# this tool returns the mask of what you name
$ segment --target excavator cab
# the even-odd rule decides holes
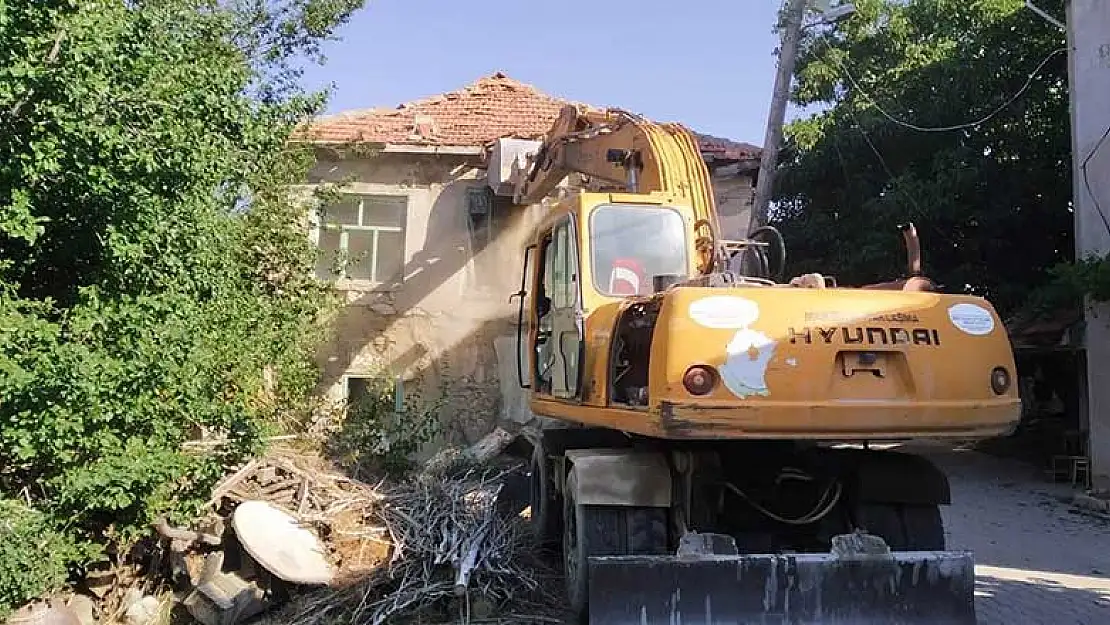
[[[951,503],[947,477],[923,456],[869,448],[871,443],[940,438],[977,439],[1004,433],[1017,423],[1020,403],[1011,381],[1015,363],[994,308],[980,298],[938,293],[922,276],[865,288],[846,288],[815,274],[780,283],[767,237],[731,242],[720,241],[707,171],[688,132],[675,125],[657,125],[627,114],[581,115],[569,107],[518,182],[517,204],[539,203],[569,171],[592,175],[596,184],[549,202],[525,253],[518,324],[520,385],[530,390],[532,410],[546,425],[524,432],[532,443],[532,525],[541,544],[560,544],[570,606],[583,623],[743,623],[974,624],[974,565],[971,553],[946,550],[940,506]],[[740,275],[724,268],[738,252],[749,256]]]
[[[531,249],[535,251],[535,261],[527,264],[524,280],[533,287],[522,291],[521,316],[523,321],[525,308],[534,311],[528,325],[521,325],[521,332],[529,331],[530,352],[536,354],[533,370],[522,374],[522,382],[538,396],[561,400],[594,398],[595,388],[583,393],[582,367],[598,362],[595,351],[586,349],[586,319],[600,319],[597,314],[613,313],[629,298],[650,297],[662,288],[682,279],[692,271],[692,260],[688,252],[693,216],[689,207],[668,205],[665,197],[652,198],[649,203],[638,197],[635,203],[615,201],[612,194],[579,194],[551,212]]]

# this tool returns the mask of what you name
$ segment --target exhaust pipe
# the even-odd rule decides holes
[[[937,290],[935,283],[930,279],[924,276],[922,270],[922,256],[920,242],[914,223],[899,224],[898,228],[902,233],[907,256],[907,278],[886,282],[867,285],[859,287],[863,289],[880,290],[896,290],[922,292],[933,292]]]

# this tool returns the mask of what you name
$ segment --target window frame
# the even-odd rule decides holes
[[[608,298],[623,298],[627,296],[610,293],[607,283],[598,280],[598,265],[597,249],[595,237],[597,231],[596,224],[596,216],[600,211],[611,208],[634,210],[652,209],[671,212],[678,217],[681,228],[681,232],[683,243],[683,273],[687,274],[691,262],[689,244],[690,235],[688,222],[682,211],[675,207],[663,204],[640,204],[607,202],[595,206],[590,210],[589,219],[588,255],[590,262],[590,285],[598,294]],[[647,280],[652,280],[653,276],[647,276]]]
[[[585,342],[583,314],[584,285],[582,281],[582,259],[579,220],[575,214],[566,214],[558,218],[545,233],[536,249],[536,270],[539,274],[534,298],[547,297],[551,304],[543,317],[534,314],[532,321],[535,331],[530,342],[531,348],[533,386],[541,393],[563,401],[581,396]],[[570,356],[562,350],[561,340],[555,331],[556,314],[561,311],[573,311],[578,338],[578,352]],[[548,333],[544,340],[548,350],[559,350],[565,367],[561,372],[555,370],[554,365],[560,361],[556,358],[551,358],[552,369],[545,374],[543,367],[548,362],[541,358],[539,335],[544,330],[542,321],[545,317],[549,322]],[[562,374],[570,397],[564,397],[552,394],[553,376]],[[555,291],[563,292],[557,301]],[[554,280],[557,274],[563,281]],[[548,289],[548,277],[552,283]],[[568,377],[573,370],[573,378]],[[563,262],[558,264],[559,256]]]
[[[495,249],[497,239],[509,215],[499,203],[499,199],[490,187],[484,183],[480,185],[472,185],[467,188],[464,203],[464,218],[467,235],[467,252],[465,278],[468,287],[483,293],[491,293],[498,289],[501,284],[496,275],[501,266],[499,258],[490,258],[491,249]],[[485,203],[483,212],[475,212],[476,200]]]
[[[382,376],[368,373],[351,372],[347,372],[342,375],[342,394],[344,407],[348,410],[355,405],[351,394],[352,386],[351,381],[356,380],[369,381],[363,383],[369,386],[375,382],[382,381]],[[405,398],[404,381],[403,376],[395,376],[392,382],[394,386],[393,393],[394,409],[394,413],[399,414],[403,411]]]
[[[319,268],[317,272],[318,276],[326,280],[345,281],[373,286],[383,284],[388,279],[378,275],[380,236],[382,232],[401,234],[401,257],[402,275],[406,256],[407,228],[410,199],[407,194],[386,194],[346,192],[341,194],[344,202],[354,200],[357,207],[356,224],[328,222],[326,215],[327,206],[317,207],[317,230],[315,241],[317,248],[323,250],[322,241],[325,231],[339,232],[339,242],[336,251],[349,256],[350,232],[372,232],[369,263],[370,273],[369,278],[351,278],[348,272],[349,257],[342,263],[337,274],[327,271],[325,276],[319,276]],[[363,225],[367,207],[367,200],[394,203],[400,205],[400,226],[385,226]],[[395,276],[400,281],[404,276]]]

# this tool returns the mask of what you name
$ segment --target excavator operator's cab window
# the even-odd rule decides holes
[[[602,294],[614,296],[648,295],[653,292],[653,277],[667,275],[687,276],[687,240],[682,216],[675,209],[646,205],[618,205],[609,204],[596,207],[590,217],[591,254],[595,287]]]
[[[567,398],[577,397],[579,357],[581,338],[577,314],[579,300],[578,257],[576,240],[571,220],[567,218],[557,223],[541,245],[541,273],[540,288],[536,295],[537,309],[536,375],[538,379],[537,392]]]

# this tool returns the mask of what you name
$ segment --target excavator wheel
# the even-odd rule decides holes
[[[938,505],[906,505],[882,503],[857,504],[854,513],[856,527],[882,537],[893,551],[943,551],[945,547],[945,539],[942,520]]]
[[[529,502],[533,535],[537,545],[542,549],[556,548],[561,537],[561,500],[556,496],[551,477],[552,465],[547,458],[543,447],[538,444],[533,447],[529,471],[530,493]]]
[[[910,544],[909,549],[924,551],[943,551],[946,547],[942,516],[938,505],[903,505],[901,509],[901,515],[907,538]]]
[[[592,556],[655,555],[667,553],[667,510],[663,508],[649,508],[581,505],[576,502],[577,480],[573,468],[567,479],[563,500],[563,561],[569,606],[575,623],[589,623],[589,589],[588,558]]]

